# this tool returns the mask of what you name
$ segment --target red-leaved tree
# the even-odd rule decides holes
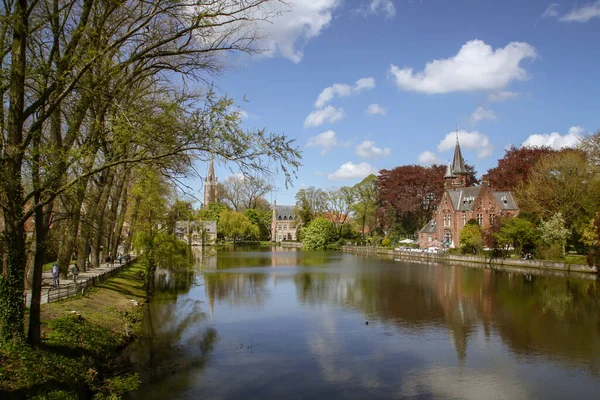
[[[530,171],[537,161],[542,158],[558,152],[559,151],[547,146],[539,147],[525,147],[517,148],[514,146],[507,150],[503,158],[498,160],[498,166],[488,170],[489,181],[495,190],[514,190],[518,184],[527,180]]]

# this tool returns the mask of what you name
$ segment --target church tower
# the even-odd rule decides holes
[[[216,202],[216,194],[218,182],[217,178],[215,176],[213,160],[211,157],[207,176],[205,180],[204,187],[204,202],[203,207],[207,208],[210,203]]]

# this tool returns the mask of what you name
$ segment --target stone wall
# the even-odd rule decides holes
[[[425,260],[431,262],[463,262],[485,264],[497,266],[519,267],[546,270],[553,270],[573,272],[598,274],[598,268],[586,265],[566,264],[566,263],[537,260],[505,259],[501,258],[488,258],[480,256],[456,255],[452,255],[445,253],[434,253],[418,252],[400,251],[376,247],[344,246],[341,250],[362,254],[379,254]]]

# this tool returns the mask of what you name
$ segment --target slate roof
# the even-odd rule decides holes
[[[437,228],[436,226],[435,219],[432,219],[418,232],[423,233],[434,233],[438,230],[435,229]]]
[[[295,220],[296,218],[295,211],[294,213],[295,206],[284,206],[286,205],[281,206],[279,205],[274,207],[275,211],[275,215],[276,219],[287,220]]]
[[[448,193],[452,202],[454,209],[458,211],[472,211],[474,203],[481,189],[481,186],[472,186],[453,190],[448,190]]]
[[[463,188],[447,191],[452,203],[454,209],[458,211],[472,211],[473,207],[481,189],[481,186],[472,186]],[[518,208],[511,192],[507,191],[491,191],[497,203],[501,208],[503,210],[518,210]]]
[[[494,191],[493,195],[497,202],[501,206],[502,210],[517,210],[518,208],[514,199],[511,192],[507,191],[502,192],[498,192]]]

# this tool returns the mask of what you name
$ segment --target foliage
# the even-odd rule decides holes
[[[517,217],[512,218],[503,218],[500,223],[500,227],[499,231],[495,236],[499,245],[505,248],[512,247],[518,255],[524,250],[529,250],[534,247],[538,237],[537,231],[534,225],[530,221]]]
[[[376,228],[377,220],[377,212],[379,208],[379,197],[377,183],[377,178],[375,175],[371,174],[353,187],[353,191],[355,192],[355,202],[352,204],[351,209],[354,214],[362,236],[364,239],[366,227],[370,235],[372,235]]]
[[[228,206],[222,203],[210,203],[208,206],[202,209],[198,212],[198,216],[200,220],[205,221],[219,221],[221,214],[225,211],[230,210]]]
[[[244,211],[244,215],[250,220],[250,222],[258,228],[259,236],[259,240],[263,241],[267,241],[271,239],[271,231],[272,215],[272,211],[259,209],[248,208]]]
[[[463,253],[477,254],[482,251],[483,243],[483,238],[481,229],[478,224],[466,224],[460,232],[460,247]]]
[[[600,213],[596,213],[596,215],[585,228],[585,230],[582,236],[582,240],[590,247],[587,257],[587,261],[588,265],[593,266],[600,266]]]
[[[0,391],[10,391],[15,398],[64,399],[73,399],[80,398],[81,392],[91,394],[98,391],[97,398],[117,398],[126,391],[136,389],[140,381],[136,374],[126,374],[112,379],[102,380],[102,372],[106,372],[107,361],[118,355],[123,346],[131,339],[131,335],[139,328],[143,313],[144,307],[131,308],[129,300],[133,297],[141,300],[144,293],[136,274],[142,269],[135,265],[121,272],[104,283],[102,288],[94,291],[84,297],[79,297],[46,305],[46,315],[52,316],[46,322],[46,338],[42,347],[32,347],[21,344],[6,344],[0,347]],[[81,315],[73,314],[64,315],[73,309],[80,310]],[[124,308],[106,307],[115,303],[124,304]]]
[[[389,237],[388,239],[387,237],[383,239],[381,243],[382,246],[386,247],[390,246],[391,243]]]
[[[518,147],[512,146],[505,153],[504,157],[498,161],[498,165],[488,170],[488,176],[490,183],[495,190],[513,190],[520,184],[525,183],[528,179],[530,171],[536,164],[540,160],[552,154],[556,154],[557,151],[547,146],[539,147]]]
[[[304,226],[308,226],[313,219],[321,215],[325,212],[327,199],[326,194],[323,190],[311,186],[309,187],[300,189],[296,195],[296,215],[298,215]]]
[[[303,235],[302,248],[309,250],[324,250],[329,243],[333,242],[332,238],[334,237],[334,229],[332,223],[328,220],[322,217],[317,217],[307,226],[303,230]]]
[[[444,182],[443,177],[445,170],[444,166],[437,165],[426,167],[414,165],[405,165],[389,170],[381,170],[377,184],[382,205],[386,210],[389,223],[396,225],[394,230],[403,233],[413,233],[422,227],[431,217],[441,198],[444,188]]]
[[[272,185],[262,178],[249,175],[232,175],[227,178],[222,185],[223,193],[222,192],[223,199],[231,205],[234,210],[241,211],[248,209],[255,209],[260,205],[264,203],[264,196],[273,189]]]
[[[571,229],[579,224],[585,224],[591,216],[587,210],[589,207],[590,187],[595,179],[590,173],[590,167],[581,152],[572,150],[557,153],[542,159],[530,170],[527,182],[519,186],[515,192],[519,204],[522,210],[534,213],[540,217],[547,219],[560,212],[565,219],[567,228]]]
[[[0,280],[0,295],[3,311],[0,315],[0,341],[23,337],[23,293],[27,264],[24,228],[26,221],[35,221],[35,246],[33,282],[34,300],[41,289],[41,270],[45,259],[46,239],[51,230],[60,229],[63,238],[58,249],[59,263],[66,263],[78,246],[78,263],[83,267],[90,252],[93,267],[97,265],[101,248],[114,255],[121,239],[125,210],[132,205],[130,226],[137,225],[136,203],[146,194],[131,195],[132,167],[144,164],[168,179],[177,179],[189,173],[192,160],[214,158],[232,163],[243,173],[271,176],[277,171],[290,183],[300,163],[300,153],[296,145],[284,135],[270,133],[265,129],[250,131],[241,128],[241,119],[230,98],[217,96],[211,89],[188,91],[188,85],[177,85],[182,79],[206,82],[209,75],[224,68],[222,52],[253,52],[258,33],[257,19],[269,20],[279,13],[281,5],[267,0],[200,2],[194,8],[184,1],[122,2],[77,2],[69,0],[61,3],[35,2],[12,2],[3,8],[3,52],[1,56],[2,116],[0,139],[0,198],[4,216],[0,259],[5,262]],[[39,304],[35,299],[31,307],[30,342],[40,343]]]
[[[221,213],[218,223],[218,229],[221,234],[226,237],[231,237],[235,243],[238,239],[252,239],[257,240],[259,235],[259,230],[257,226],[253,224],[247,216],[241,213],[234,211],[225,211]]]
[[[570,233],[569,229],[567,229],[562,213],[559,212],[555,214],[547,221],[542,220],[539,229],[541,242],[548,246],[559,244],[563,249],[562,253],[565,254],[564,247],[567,239]]]

